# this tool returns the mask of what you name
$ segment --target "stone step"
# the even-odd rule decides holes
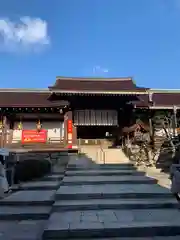
[[[120,166],[125,167],[134,166],[134,163],[130,162],[126,163],[122,162],[123,163],[119,162],[121,163],[108,164],[110,163],[104,164],[98,164],[98,166],[101,166],[106,168],[107,167],[116,167]],[[72,164],[74,163],[70,163],[70,164],[67,165],[69,166],[76,167],[76,163]],[[97,166],[97,164],[93,164],[93,166]],[[80,161],[78,160],[80,159],[76,160],[76,162]]]
[[[93,238],[93,240],[178,240],[180,239],[180,235],[178,236],[174,236],[158,237],[145,237],[141,238],[142,237],[138,238],[140,237],[137,238],[135,237],[131,238],[133,237],[127,238],[121,237],[105,238]],[[87,240],[90,238],[81,238],[81,240]],[[68,238],[68,240],[73,240],[73,238]]]
[[[88,171],[92,172],[90,171],[96,171],[94,170],[99,171],[103,171],[107,170],[105,171],[114,170],[121,170],[125,171],[134,170],[135,172],[136,168],[134,167],[105,167],[107,168],[100,167],[96,166],[98,167],[90,167],[86,168],[76,167],[71,168],[73,167],[67,167],[66,171],[85,171],[83,170]]]
[[[62,180],[62,185],[77,185],[81,184],[85,185],[94,184],[131,184],[147,184],[145,183],[152,184],[156,184],[157,182],[157,180],[149,177],[143,176],[137,176],[131,175],[129,176],[89,176],[72,176],[64,177],[63,182]]]
[[[45,224],[46,226],[46,220],[30,220],[30,218],[27,222],[27,220],[17,221],[0,221],[0,239],[3,240],[40,240],[42,236]]]
[[[180,235],[180,215],[179,210],[175,209],[139,209],[137,210],[110,210],[88,211],[71,211],[55,213],[52,213],[50,217],[47,225],[44,232],[43,239],[66,239],[71,238],[76,239],[87,238],[89,239],[107,237],[144,237],[167,236],[173,236]]]
[[[28,219],[35,220],[39,220],[48,219],[50,215],[51,211],[51,207],[49,206],[1,206],[0,209],[0,217],[1,221],[4,220],[8,221],[17,220],[17,221],[24,220],[30,220]]]
[[[51,175],[56,175],[54,176],[60,175],[64,175],[66,170],[64,169],[65,170],[60,169],[56,168],[58,169],[53,169],[51,173]]]
[[[129,163],[131,164],[94,164],[88,167],[78,166],[75,164],[69,164],[67,167],[68,170],[81,170],[85,169],[88,170],[92,169],[96,169],[100,170],[99,169],[111,170],[115,169],[113,170],[125,170],[136,169],[136,168],[133,164]]]
[[[169,189],[164,188],[158,185],[148,184],[105,184],[101,185],[88,185],[82,186],[84,185],[68,186],[62,186],[57,190],[56,195],[56,200],[79,200],[98,199],[102,199],[109,198],[107,199],[118,198],[138,198],[136,199],[143,198],[172,198],[172,195]]]
[[[67,176],[108,176],[117,175],[115,176],[120,175],[133,175],[140,176],[144,175],[144,172],[142,172],[134,170],[81,170],[77,171],[66,171],[65,174]]]
[[[80,167],[78,166],[74,167],[68,166],[66,170],[71,171],[80,171],[87,170],[85,171],[100,170],[98,171],[105,170],[134,170],[138,169],[134,166],[125,167],[124,165],[124,167],[118,166],[117,167],[113,166],[103,167],[98,165],[96,166],[90,166],[86,168],[84,167]]]
[[[91,199],[89,200],[64,200],[66,201],[60,200],[55,202],[53,206],[53,211],[75,211],[80,210],[82,211],[87,210],[91,210],[112,209],[142,209],[169,208],[178,208],[179,204],[178,203],[175,199]]]
[[[52,206],[54,202],[56,190],[47,190],[41,191],[35,190],[37,191],[20,191],[16,192],[1,200],[0,201],[0,206],[40,206]]]
[[[20,185],[18,190],[26,190],[24,191],[29,190],[40,190],[38,191],[45,190],[57,190],[59,188],[60,184],[60,182],[58,181],[33,181],[35,182],[30,182],[24,183]]]
[[[43,177],[43,178],[37,180],[40,181],[59,181],[63,179],[64,175],[65,174],[52,174],[54,175],[48,175]]]

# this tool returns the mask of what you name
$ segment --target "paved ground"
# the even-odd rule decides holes
[[[38,240],[42,239],[42,235],[47,222],[50,215],[55,196],[56,191],[59,187],[64,176],[64,171],[65,167],[64,164],[67,160],[63,162],[63,164],[56,165],[56,166],[53,170],[52,174],[48,175],[37,181],[30,182],[22,184],[21,185],[19,190],[2,200],[0,200],[0,240]]]
[[[170,189],[171,183],[171,179],[170,181],[169,174],[167,173],[161,172],[161,169],[149,168],[145,168],[144,171],[145,171],[147,176],[154,178],[158,180],[158,183],[159,185],[164,187]]]
[[[79,157],[72,155],[66,172],[59,166],[53,169],[53,173],[36,182],[26,183],[21,185],[21,190],[0,201],[0,239],[5,240],[16,240],[65,239],[95,239],[100,238],[103,240],[137,240],[180,240],[180,213],[177,207],[177,203],[170,193],[169,189],[158,185],[156,180],[151,177],[145,176],[143,172],[138,171],[125,159],[122,164],[118,164],[114,158],[107,165],[98,164],[87,157]]]
[[[156,184],[151,177],[144,176],[143,172],[136,171],[133,166],[124,161],[123,164],[114,164],[114,167],[108,163],[105,167],[90,162],[89,158],[81,157],[81,159],[71,159],[62,184],[56,193],[56,200],[53,205],[52,212],[44,232],[44,239],[64,239],[69,238],[84,239],[89,238],[94,239],[97,237],[112,237],[109,239],[116,239],[121,236],[119,239],[127,239],[124,237],[136,237],[144,239],[159,239],[157,236],[164,235],[163,239],[180,239],[169,236],[180,234],[180,214],[177,208],[177,203],[168,189]],[[115,184],[115,178],[117,181]]]

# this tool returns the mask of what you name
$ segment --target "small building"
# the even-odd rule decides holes
[[[55,144],[62,147],[75,148],[80,144],[102,144],[114,141],[120,131],[123,127],[132,125],[136,120],[138,114],[151,114],[155,111],[164,110],[173,111],[179,109],[180,105],[180,91],[162,90],[155,90],[137,86],[131,78],[77,78],[57,77],[54,85],[50,86],[46,89],[0,89],[0,110],[1,146],[18,146],[28,144],[34,144],[41,143],[51,145]]]

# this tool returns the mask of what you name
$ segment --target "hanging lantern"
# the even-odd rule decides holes
[[[42,125],[40,121],[40,119],[36,125],[37,131],[40,131],[42,127]]]
[[[18,125],[18,130],[22,130],[23,126],[22,122],[20,121]]]
[[[3,127],[3,121],[1,119],[0,124],[0,129],[4,128]]]

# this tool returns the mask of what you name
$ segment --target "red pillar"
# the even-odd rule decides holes
[[[77,134],[75,126],[74,128],[73,120],[73,116],[72,111],[68,111],[68,113],[67,111],[64,117],[64,121],[65,135],[65,146],[70,149],[75,148],[77,148]]]

